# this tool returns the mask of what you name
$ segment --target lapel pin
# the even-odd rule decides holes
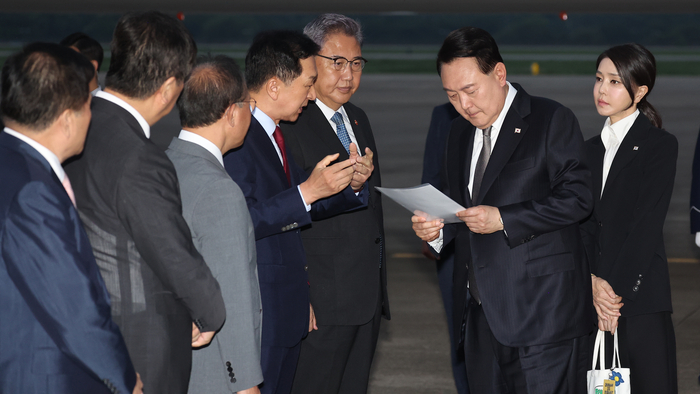
[[[359,125],[357,120],[354,120],[354,124],[357,125]]]
[[[640,148],[638,146],[634,146],[633,149],[634,150],[636,151]]]
[[[519,128],[515,128],[515,131],[513,131],[517,134],[520,134],[521,133],[521,129]]]

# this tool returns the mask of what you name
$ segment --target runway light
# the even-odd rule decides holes
[[[564,21],[568,20],[568,14],[564,11],[563,11],[559,13],[559,16],[562,21]]]
[[[183,12],[177,12],[176,16],[178,20],[183,21],[185,20],[185,16]]]
[[[535,76],[539,75],[540,71],[540,66],[538,62],[533,62],[530,67],[531,73],[534,77]]]

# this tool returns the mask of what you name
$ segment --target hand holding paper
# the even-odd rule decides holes
[[[429,184],[424,184],[419,186],[408,188],[393,188],[377,187],[376,189],[386,196],[392,199],[416,215],[424,218],[428,221],[433,221],[440,218],[445,223],[458,223],[462,221],[455,214],[466,209]]]

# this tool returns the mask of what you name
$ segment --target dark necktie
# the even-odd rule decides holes
[[[483,142],[481,152],[480,152],[475,170],[472,188],[472,202],[474,203],[478,197],[484,173],[491,155],[491,143],[490,134],[493,126],[491,126],[484,130],[483,131]],[[469,292],[474,300],[479,304],[481,304],[480,296],[477,288],[475,276],[474,261],[471,261],[470,267],[468,267]]]
[[[480,152],[474,174],[471,197],[472,197],[472,203],[475,203],[478,197],[485,170],[491,155],[491,143],[490,134],[493,126],[491,126],[484,130],[483,131],[483,141],[482,148]]]
[[[288,181],[291,186],[290,172],[287,159],[286,154],[284,139],[279,126],[277,126],[273,134],[273,137],[279,148],[282,158],[284,171],[286,175]]]

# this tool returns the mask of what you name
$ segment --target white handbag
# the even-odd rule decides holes
[[[610,369],[605,369],[604,357],[605,355],[605,340],[604,331],[598,330],[595,343],[592,364],[592,369],[587,372],[587,394],[630,394],[630,368],[621,368],[618,345],[618,336],[617,329],[614,335],[614,350]],[[598,360],[600,369],[596,369],[596,361]]]

